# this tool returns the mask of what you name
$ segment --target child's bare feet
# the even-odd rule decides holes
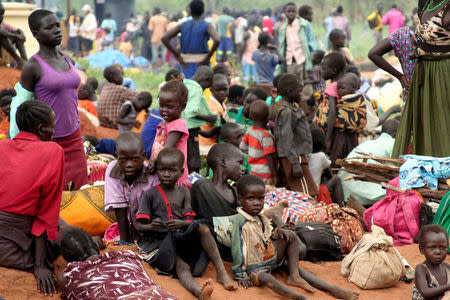
[[[201,296],[198,298],[201,300],[208,300],[210,299],[214,289],[213,283],[211,279],[208,279],[203,285],[201,288]]]
[[[315,289],[299,275],[298,274],[293,276],[291,275],[290,275],[287,281],[287,284],[292,286],[296,286],[301,288],[307,291],[312,293],[315,292]]]
[[[227,291],[228,290],[237,290],[238,286],[229,276],[227,273],[223,274],[222,275],[218,273],[217,276],[217,282],[221,283]]]
[[[336,289],[332,291],[331,292],[334,297],[338,299],[351,300],[357,300],[359,297],[360,292],[357,290],[351,290],[338,287],[336,287]]]

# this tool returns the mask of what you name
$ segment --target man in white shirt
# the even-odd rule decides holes
[[[85,17],[80,27],[81,39],[82,37],[83,57],[89,54],[93,47],[93,42],[96,38],[97,20],[95,16],[92,12],[91,6],[87,4],[82,7],[82,11],[85,13]]]

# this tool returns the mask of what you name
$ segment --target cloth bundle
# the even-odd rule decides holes
[[[371,228],[371,233],[364,235],[360,241],[347,256],[343,259],[341,267],[341,274],[346,277],[351,282],[363,289],[374,289],[391,287],[395,285],[406,272],[402,257],[393,246],[393,239],[385,234],[384,230],[380,227],[373,225]],[[388,249],[392,247],[393,252]]]
[[[293,222],[297,222],[301,215],[313,207],[313,204],[309,202],[309,197],[302,193],[294,191],[287,190],[284,188],[276,188],[273,190],[267,191],[265,197],[265,208],[269,208],[275,206],[279,202],[284,200],[288,201],[289,205],[284,211],[282,217],[283,222],[285,222],[289,219]]]
[[[442,158],[438,158],[425,156],[409,155],[400,156],[407,161],[400,167],[400,187],[403,189],[412,189],[426,186],[433,190],[438,190],[438,179],[446,179],[450,177],[450,157]]]

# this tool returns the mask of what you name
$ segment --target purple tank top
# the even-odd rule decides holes
[[[66,72],[54,69],[53,67],[37,54],[33,55],[33,58],[40,64],[41,70],[40,80],[36,83],[35,90],[35,98],[49,105],[53,109],[56,118],[55,123],[55,128],[54,137],[59,138],[68,136],[77,130],[80,125],[80,121],[77,107],[78,103],[77,89],[80,83],[80,77],[74,66],[66,56],[61,53],[70,66],[70,70]]]

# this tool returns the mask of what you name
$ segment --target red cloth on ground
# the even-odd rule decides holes
[[[332,204],[333,202],[331,196],[327,187],[323,184],[321,184],[319,189],[319,193],[317,197],[317,201],[320,202],[322,202],[326,204]]]
[[[0,142],[0,153],[2,153],[2,164],[0,171],[0,211],[21,215],[34,216],[31,233],[36,236],[41,236],[45,230],[49,239],[55,241],[58,237],[58,222],[61,197],[63,188],[64,168],[64,150],[54,142],[42,142],[36,135],[26,132],[19,132],[15,138],[11,140],[4,140]]]
[[[72,190],[77,189],[88,183],[87,164],[86,154],[85,153],[82,140],[81,130],[79,127],[75,132],[68,136],[63,138],[54,138],[53,141],[60,145],[64,150],[65,161],[64,184],[64,188],[67,188],[68,183],[72,181],[73,182],[73,186]]]

